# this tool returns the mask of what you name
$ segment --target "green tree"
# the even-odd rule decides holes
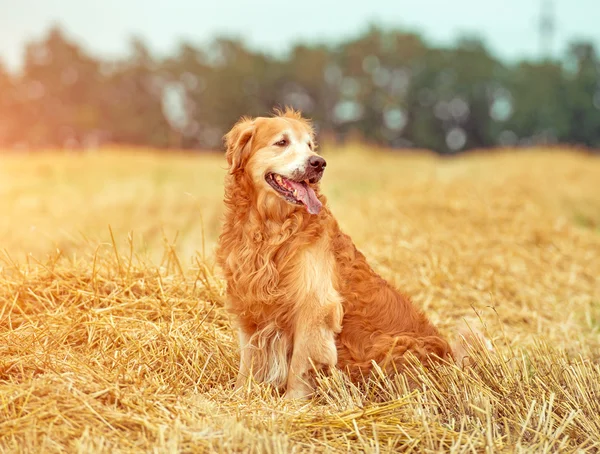
[[[595,147],[600,147],[600,61],[592,44],[579,42],[571,45],[567,57],[571,71],[567,73],[565,103],[569,113],[569,129],[568,134],[563,134],[560,139]]]
[[[161,65],[155,60],[146,46],[140,39],[134,38],[131,42],[130,56],[125,60],[114,63],[107,73],[103,84],[101,104],[103,113],[102,128],[110,133],[111,141],[133,144],[143,144],[155,147],[163,147],[171,145],[173,140],[172,129],[163,111],[163,100],[165,81],[159,70]]]
[[[507,129],[513,132],[519,140],[525,143],[532,142],[552,142],[563,139],[569,135],[569,112],[565,102],[566,88],[561,65],[550,61],[546,61],[538,63],[522,62],[512,72],[508,86],[510,91],[513,112],[506,124]]]
[[[100,82],[99,63],[88,55],[75,44],[67,39],[59,28],[52,28],[44,40],[29,44],[26,49],[24,67],[20,82],[21,100],[25,114],[22,119],[21,127],[27,129],[26,139],[31,145],[44,146],[71,146],[81,143],[89,133],[96,129],[100,121],[100,111],[97,97],[101,86]]]
[[[494,89],[498,84],[498,75],[502,73],[502,65],[492,57],[482,43],[475,39],[461,39],[454,48],[429,50],[415,63],[408,94],[410,119],[408,127],[408,136],[412,143],[446,153],[487,146],[494,142],[494,122],[490,115]]]
[[[16,137],[18,133],[17,129],[16,94],[16,85],[11,75],[5,70],[4,66],[0,63],[0,146],[6,147],[12,145],[15,141]]]

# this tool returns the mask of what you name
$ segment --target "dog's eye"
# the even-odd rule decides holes
[[[283,139],[279,141],[274,144],[275,146],[284,147],[288,145],[288,140],[284,138],[285,139]]]
[[[311,151],[313,150],[313,145],[311,141],[310,143],[309,141],[308,146]]]

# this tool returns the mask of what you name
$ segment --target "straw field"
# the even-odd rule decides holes
[[[568,150],[495,151],[446,160],[427,154],[395,154],[352,148],[340,150],[323,148],[329,163],[322,185],[335,215],[379,273],[409,293],[450,338],[462,318],[483,322],[496,347],[493,354],[476,353],[474,367],[462,371],[450,365],[420,375],[421,388],[408,393],[402,377],[376,376],[362,386],[352,386],[341,373],[321,377],[315,398],[306,402],[285,402],[271,389],[255,384],[238,394],[232,390],[238,361],[235,337],[223,307],[224,285],[213,259],[220,221],[224,159],[220,154],[160,154],[142,150],[110,149],[79,155],[54,152],[26,155],[0,154],[0,452],[256,452],[577,452],[600,451],[600,158]]]

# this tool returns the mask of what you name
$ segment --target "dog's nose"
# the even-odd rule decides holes
[[[322,171],[326,166],[327,165],[326,160],[319,156],[311,156],[308,161],[310,166],[316,170],[318,171]]]

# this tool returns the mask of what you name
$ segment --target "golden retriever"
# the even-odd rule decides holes
[[[374,362],[389,372],[403,369],[408,351],[426,365],[450,358],[452,350],[447,341],[411,301],[374,272],[348,236],[341,231],[320,190],[319,184],[327,164],[316,152],[312,124],[295,111],[287,108],[271,117],[241,118],[225,137],[228,172],[225,181],[225,215],[216,256],[227,280],[227,308],[234,317],[239,336],[240,360],[237,387],[241,387],[249,376],[286,390],[286,398],[306,397],[312,392],[311,375],[315,368],[337,367],[347,371],[355,381],[369,373]]]

